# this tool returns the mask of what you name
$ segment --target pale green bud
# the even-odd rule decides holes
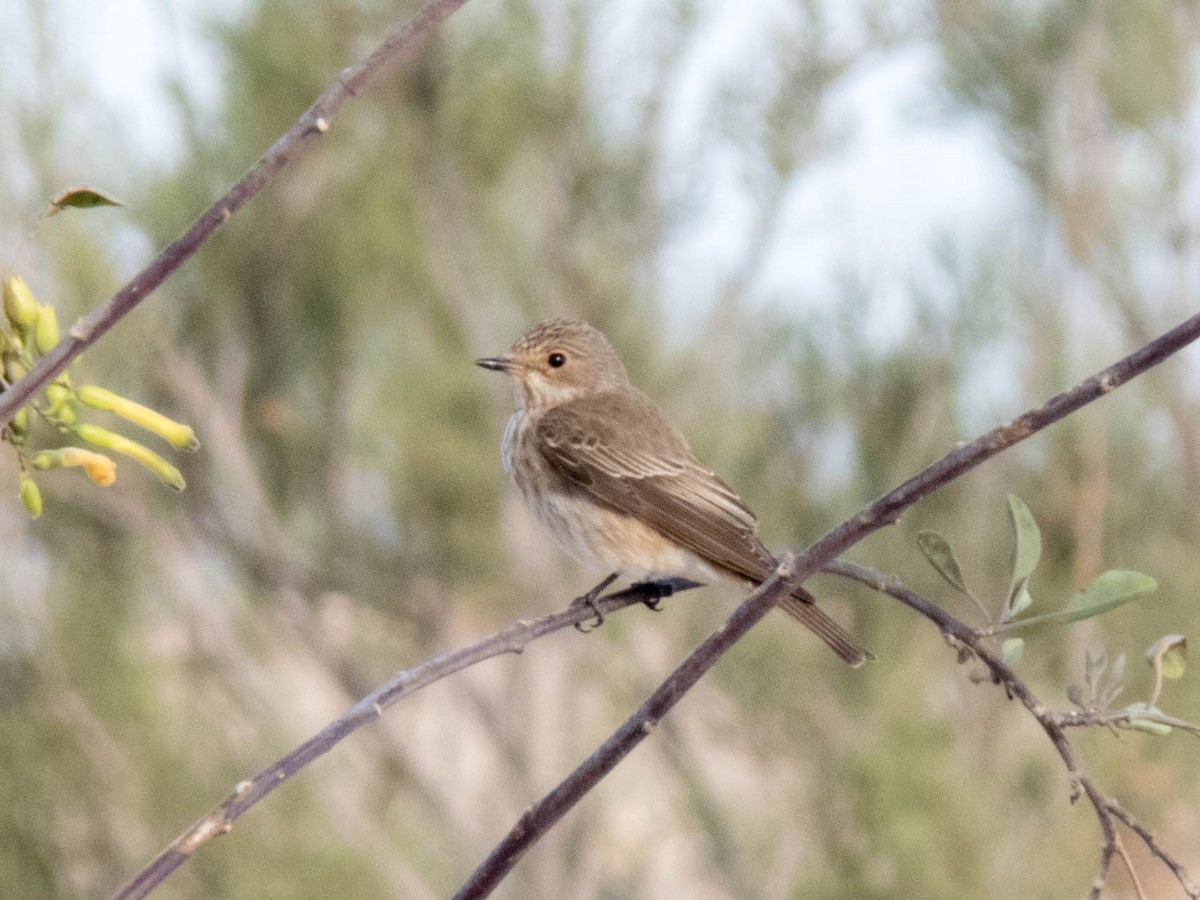
[[[26,368],[17,355],[11,354],[5,354],[4,363],[5,378],[8,383],[12,384],[24,377],[27,372]]]
[[[46,353],[58,343],[60,335],[56,312],[53,306],[41,305],[37,312],[36,321],[34,327],[34,344],[39,353]]]
[[[34,480],[23,473],[20,477],[19,495],[22,502],[30,516],[35,519],[41,516],[43,511],[42,497],[38,486]]]
[[[11,324],[18,329],[25,329],[34,325],[38,315],[39,305],[22,277],[14,274],[5,278],[3,284],[3,306],[5,315]]]
[[[15,446],[20,446],[24,444],[28,436],[29,424],[29,411],[27,406],[20,408],[13,416],[8,425],[8,440]]]
[[[68,401],[71,395],[70,389],[65,385],[56,381],[47,386],[45,390],[45,395],[48,402],[48,411],[52,414],[57,414]]]

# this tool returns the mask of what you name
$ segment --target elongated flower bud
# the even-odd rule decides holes
[[[22,406],[14,415],[9,424],[9,439],[12,444],[16,446],[22,445],[25,441],[28,434],[29,424],[29,411],[28,406]]]
[[[99,486],[109,486],[116,481],[116,463],[108,456],[78,447],[64,447],[58,449],[41,451],[34,456],[31,462],[35,468],[44,469],[77,466],[84,468],[87,475]]]
[[[81,403],[93,408],[110,411],[160,436],[174,447],[182,449],[199,449],[199,444],[192,427],[174,421],[152,409],[121,396],[107,389],[93,385],[81,385],[76,390],[76,395]]]
[[[21,362],[18,356],[14,354],[6,354],[4,361],[5,378],[9,384],[14,383],[24,377],[27,372],[25,365]]]
[[[60,335],[56,312],[53,306],[41,305],[37,312],[36,321],[34,327],[34,343],[37,350],[41,353],[46,353],[58,343]]]
[[[20,478],[19,495],[22,502],[30,516],[35,519],[41,516],[43,509],[42,497],[38,485],[29,475],[22,474]]]
[[[5,278],[3,284],[3,306],[5,315],[10,323],[19,330],[26,329],[34,325],[38,315],[39,305],[22,277],[14,274]]]
[[[45,395],[48,402],[48,412],[52,414],[56,414],[60,411],[70,398],[71,392],[67,386],[56,381],[47,386],[45,390]]]
[[[152,471],[160,480],[175,490],[181,491],[187,486],[180,471],[161,457],[141,444],[103,428],[87,423],[80,423],[75,426],[75,432],[85,441],[114,451],[130,457]]]

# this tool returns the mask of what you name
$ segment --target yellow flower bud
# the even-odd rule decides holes
[[[160,436],[176,448],[198,450],[199,444],[191,427],[174,421],[154,410],[123,397],[107,389],[93,385],[81,385],[76,390],[76,395],[81,403],[93,408],[110,411]]]
[[[58,450],[44,450],[35,454],[30,463],[34,468],[42,470],[57,468],[62,466],[62,453]]]
[[[27,372],[26,367],[15,354],[6,354],[4,361],[5,378],[8,384],[12,384],[24,377]]]
[[[58,343],[60,335],[56,312],[53,306],[41,305],[38,310],[34,327],[34,343],[37,350],[41,353],[46,353]]]
[[[20,498],[30,516],[35,519],[41,516],[43,509],[42,497],[37,484],[28,475],[22,474],[20,478],[19,491]]]
[[[76,432],[83,440],[130,457],[152,471],[161,481],[176,490],[181,491],[186,487],[186,483],[178,469],[173,466],[157,454],[140,444],[106,429],[87,423],[80,423],[74,427]]]
[[[71,393],[70,389],[65,385],[56,381],[47,386],[45,390],[45,395],[48,402],[48,409],[49,413],[54,414],[58,413],[67,402],[70,397]]]
[[[9,423],[9,440],[15,445],[19,445],[23,444],[28,433],[29,421],[29,414],[28,407],[24,406],[17,411]]]
[[[64,447],[61,451],[62,466],[82,466],[87,474],[99,486],[109,486],[116,481],[116,464],[110,457],[81,448],[73,447]]]
[[[35,455],[31,461],[33,467],[39,469],[47,469],[76,466],[82,467],[90,478],[100,486],[109,486],[116,481],[116,464],[110,457],[78,447],[64,447],[58,449],[41,451]]]
[[[10,323],[17,329],[25,329],[34,325],[38,315],[39,305],[22,277],[14,274],[5,278],[3,284],[3,304],[4,312]]]

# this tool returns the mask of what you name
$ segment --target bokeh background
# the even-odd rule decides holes
[[[566,602],[590,582],[536,530],[503,477],[496,449],[511,400],[507,384],[470,364],[545,316],[581,314],[610,334],[635,377],[757,511],[770,546],[799,547],[962,441],[1064,388],[1194,311],[1200,284],[1199,11],[1181,0],[905,3],[472,0],[416,60],[348,105],[323,144],[256,200],[76,367],[80,373],[195,425],[204,449],[183,460],[190,488],[178,497],[127,462],[115,487],[101,491],[76,471],[45,474],[46,516],[30,523],[17,500],[15,461],[0,452],[0,650],[0,893],[13,897],[103,897],[248,774],[299,743],[394,671]],[[1083,894],[1094,875],[1099,835],[1091,812],[1071,806],[1063,769],[1029,716],[958,664],[930,625],[885,599],[825,578],[819,592],[880,659],[853,673],[784,617],[772,615],[717,666],[649,739],[528,855],[497,895],[512,898],[1053,898]],[[348,63],[362,57],[413,4],[260,0],[95,3],[0,1],[0,257],[70,321],[105,298],[221,193]],[[185,866],[157,897],[446,897],[526,807],[572,769],[737,602],[738,592],[715,587],[671,600],[661,615],[631,608],[588,637],[564,632],[427,689],[293,780]],[[975,592],[997,609],[1008,586],[1006,494],[1022,495],[1041,524],[1046,551],[1032,588],[1048,611],[1106,567],[1138,568],[1160,580],[1158,596],[1095,621],[1031,634],[1020,670],[1049,704],[1064,708],[1089,646],[1129,655],[1123,703],[1149,694],[1144,648],[1163,633],[1194,631],[1200,559],[1200,359],[1193,350],[937,494],[852,552],[976,622],[972,606],[946,588],[915,550],[915,532],[932,527],[951,537]],[[1200,747],[1192,737],[1075,733],[1087,769],[1200,874]],[[52,194],[84,180],[122,197],[125,208],[61,215],[28,233]],[[1200,719],[1200,683],[1191,673],[1163,694],[1167,712]],[[1151,897],[1178,891],[1135,839],[1125,841]],[[1118,864],[1107,897],[1134,896]]]

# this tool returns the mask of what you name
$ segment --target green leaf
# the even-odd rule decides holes
[[[1165,636],[1156,641],[1147,651],[1146,655],[1149,663],[1156,671],[1161,671],[1162,678],[1174,680],[1182,677],[1186,670],[1187,654],[1187,641],[1185,636],[1176,634]]]
[[[66,208],[90,208],[100,206],[121,206],[125,204],[110,195],[96,188],[86,185],[79,185],[67,189],[51,199],[48,215],[53,215]]]
[[[1117,722],[1119,727],[1140,731],[1159,736],[1165,736],[1171,734],[1172,726],[1142,716],[1162,716],[1163,714],[1157,707],[1151,706],[1143,702],[1135,702],[1124,708],[1123,712],[1131,717],[1127,722]]]
[[[1033,604],[1033,599],[1028,589],[1028,579],[1023,579],[1012,588],[1012,593],[1002,612],[1001,621],[1006,622],[1010,621]]]
[[[922,530],[916,535],[917,545],[928,561],[945,580],[961,592],[967,593],[964,579],[957,561],[947,540],[938,532],[930,530]]]
[[[1010,667],[1015,666],[1022,656],[1025,643],[1024,639],[1017,637],[1004,640],[1001,645],[1001,658],[1004,663]]]
[[[1066,622],[1074,622],[1100,615],[1125,604],[1138,600],[1157,590],[1157,581],[1142,573],[1126,570],[1110,570],[1101,574],[1084,590],[1075,594],[1061,612]]]
[[[1001,614],[1001,622],[1008,622],[1032,605],[1033,600],[1028,588],[1028,580],[1040,560],[1041,550],[1041,534],[1035,520],[1027,505],[1015,495],[1009,495],[1008,500],[1010,522],[1013,534],[1013,550],[1011,560],[1011,582],[1007,600]]]

